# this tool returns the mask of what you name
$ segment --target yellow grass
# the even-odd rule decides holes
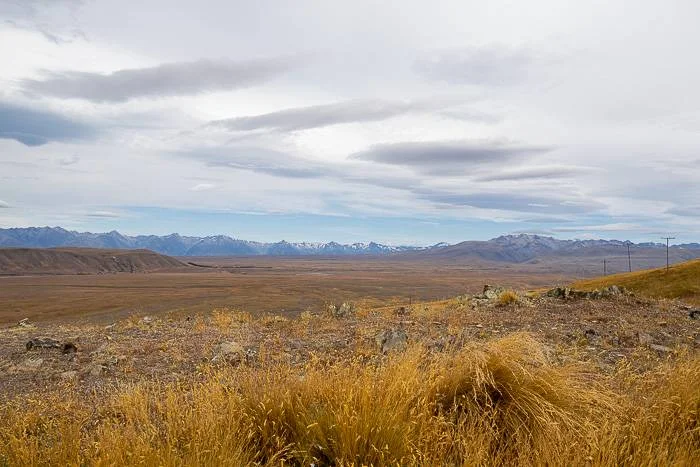
[[[506,290],[501,292],[496,301],[497,306],[505,306],[512,305],[517,303],[519,299],[517,293],[511,290]]]
[[[693,260],[672,266],[668,271],[664,268],[611,275],[573,283],[572,287],[585,290],[590,290],[615,285],[622,286],[638,294],[655,298],[680,299],[700,306],[700,260]]]
[[[378,363],[367,364],[360,355],[349,354],[347,359],[329,365],[320,358],[301,368],[278,363],[255,368],[243,367],[214,371],[195,383],[144,383],[117,386],[103,393],[85,397],[67,387],[50,393],[38,392],[36,399],[11,401],[0,408],[0,465],[315,465],[621,465],[700,465],[700,358],[689,354],[640,375],[622,365],[615,376],[605,378],[585,367],[558,364],[549,360],[547,348],[526,334],[517,334],[450,353],[430,354],[418,345]]]

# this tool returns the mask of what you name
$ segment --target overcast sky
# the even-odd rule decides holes
[[[425,244],[487,238],[506,233],[530,232],[565,238],[614,238],[653,242],[669,232],[682,242],[700,241],[700,30],[700,1],[664,1],[345,1],[25,0],[0,0],[0,227],[57,225],[80,231],[118,230],[130,234],[221,234],[261,241],[377,241],[395,244]]]

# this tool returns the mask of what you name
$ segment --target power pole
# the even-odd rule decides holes
[[[606,259],[603,260],[604,272],[604,276],[608,275],[607,274],[607,268]]]
[[[631,261],[630,244],[628,241],[627,244],[628,260],[629,272],[632,272]]]
[[[668,271],[669,267],[669,242],[671,239],[675,239],[675,237],[662,237],[662,239],[665,239],[667,244],[667,252],[666,250],[667,256],[667,263],[666,268]]]

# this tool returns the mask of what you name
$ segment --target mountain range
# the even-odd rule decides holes
[[[484,241],[467,241],[452,245],[441,243],[427,247],[385,245],[373,242],[367,243],[340,244],[336,242],[322,243],[293,243],[285,241],[270,243],[243,240],[221,235],[203,237],[183,236],[176,233],[164,236],[148,235],[130,236],[114,231],[106,233],[95,233],[70,231],[60,227],[0,228],[0,247],[24,247],[33,248],[78,247],[122,249],[146,249],[170,256],[307,256],[316,255],[336,256],[357,255],[396,255],[404,257],[435,259],[467,259],[471,258],[512,263],[520,263],[547,256],[583,257],[588,256],[625,255],[629,244],[635,251],[660,255],[666,244],[649,242],[637,244],[618,240],[561,240],[546,236],[526,234],[507,235]],[[700,257],[700,243],[687,243],[671,246],[673,258],[686,259]]]
[[[176,233],[163,236],[150,235],[128,236],[115,231],[104,233],[76,232],[57,227],[32,227],[28,228],[18,228],[0,229],[0,247],[52,248],[57,247],[75,247],[131,249],[147,249],[170,256],[259,256],[263,255],[276,256],[343,255],[378,255],[421,250],[425,248],[420,247],[383,245],[375,242],[366,243],[342,244],[336,242],[322,243],[313,243],[309,242],[295,243],[284,241],[270,243],[242,240],[223,235],[218,235],[202,237],[182,236]]]

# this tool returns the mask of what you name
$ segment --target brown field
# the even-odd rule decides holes
[[[24,318],[45,321],[72,321],[84,319],[106,323],[134,314],[177,312],[190,314],[222,307],[244,310],[257,315],[265,313],[295,315],[306,310],[318,311],[328,302],[362,300],[368,304],[380,304],[387,300],[406,303],[412,300],[432,300],[480,291],[485,283],[495,283],[520,289],[548,286],[557,283],[565,283],[577,276],[576,271],[523,265],[501,264],[452,264],[421,261],[389,261],[385,258],[185,258],[190,262],[211,267],[194,267],[170,272],[85,275],[10,276],[0,278],[0,324],[13,324]]]

